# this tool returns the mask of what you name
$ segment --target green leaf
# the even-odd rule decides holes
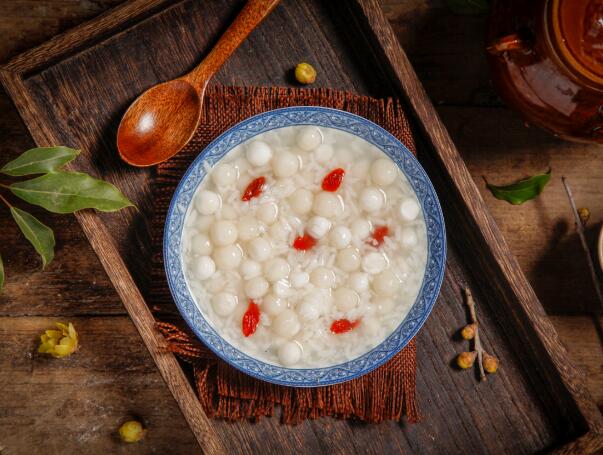
[[[11,207],[10,210],[14,219],[24,235],[34,247],[37,253],[41,256],[43,264],[44,269],[47,264],[51,262],[54,256],[54,251],[55,241],[52,229],[42,223],[32,215],[16,207]]]
[[[456,14],[470,15],[474,15],[485,14],[489,12],[490,2],[489,0],[447,0],[448,7]]]
[[[3,262],[1,256],[0,257],[0,290],[2,290],[4,282],[4,276],[5,278]]]
[[[12,176],[21,176],[35,174],[43,174],[60,170],[65,164],[71,161],[80,154],[81,151],[62,146],[48,147],[34,148],[27,151],[14,160],[6,164],[0,171],[5,174]]]
[[[92,208],[106,212],[116,211],[129,206],[133,206],[132,202],[128,199],[114,186],[109,183],[94,178],[86,174],[73,172],[59,172],[45,175],[27,181],[14,183],[9,187],[14,195],[31,204],[40,206],[53,213],[69,213],[88,208]]]
[[[514,205],[519,205],[538,196],[543,190],[550,180],[551,176],[551,169],[549,169],[547,173],[535,175],[526,179],[518,181],[509,185],[497,186],[490,184],[486,181],[486,184],[496,199],[504,200]]]

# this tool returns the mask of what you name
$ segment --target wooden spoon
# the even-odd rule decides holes
[[[177,79],[154,86],[138,97],[126,112],[120,123],[117,134],[117,146],[121,158],[129,164],[141,167],[155,165],[168,159],[180,151],[191,139],[199,122],[204,93],[208,83],[211,78],[252,31],[274,8],[281,0],[249,0],[212,50],[199,65],[187,74]]]

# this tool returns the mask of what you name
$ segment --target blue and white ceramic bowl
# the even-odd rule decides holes
[[[164,262],[169,286],[176,305],[190,327],[202,342],[224,361],[245,373],[262,380],[287,386],[304,387],[324,386],[354,379],[382,365],[407,345],[429,316],[438,295],[445,268],[446,242],[443,214],[435,191],[423,168],[409,150],[390,133],[367,119],[343,111],[319,107],[291,107],[266,112],[247,119],[231,128],[216,139],[198,156],[188,169],[177,188],[168,211],[164,236]],[[312,125],[342,130],[368,141],[386,154],[398,165],[409,181],[421,205],[426,225],[428,249],[426,271],[417,297],[409,313],[397,328],[379,345],[363,355],[348,362],[328,367],[305,369],[288,368],[266,363],[243,353],[223,339],[205,318],[196,304],[185,279],[181,253],[181,241],[186,214],[196,190],[206,175],[206,169],[214,165],[236,146],[257,135],[273,129],[299,125]]]

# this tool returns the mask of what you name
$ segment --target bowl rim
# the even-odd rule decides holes
[[[185,321],[198,338],[217,356],[235,368],[257,379],[281,385],[297,387],[316,387],[339,383],[354,379],[372,371],[385,363],[406,346],[417,333],[431,312],[439,294],[444,275],[446,260],[446,234],[443,213],[433,185],[415,156],[393,135],[375,123],[358,115],[337,109],[314,106],[292,106],[264,112],[248,118],[236,124],[215,138],[193,161],[185,172],[173,194],[167,213],[164,230],[163,245],[164,265],[169,288],[174,301]],[[325,367],[296,369],[279,366],[257,359],[241,351],[219,335],[196,304],[184,275],[180,243],[185,219],[193,196],[210,168],[237,146],[264,132],[284,127],[310,125],[342,130],[367,141],[389,156],[405,175],[420,203],[426,224],[428,251],[425,271],[419,292],[407,315],[386,339],[369,351],[350,361]]]

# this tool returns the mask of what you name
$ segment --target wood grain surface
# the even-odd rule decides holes
[[[17,453],[34,453],[44,443],[51,454],[60,447],[69,452],[85,444],[92,453],[122,450],[115,439],[115,429],[130,413],[138,413],[150,421],[149,439],[138,449],[142,452],[165,451],[178,447],[180,453],[193,453],[196,444],[131,324],[123,314],[121,303],[73,218],[43,215],[58,233],[57,259],[45,273],[37,272],[38,263],[3,211],[0,222],[3,239],[1,247],[8,275],[7,289],[0,298],[1,332],[8,341],[0,349],[2,383],[10,384],[10,393],[1,395],[0,444]],[[487,72],[481,54],[482,18],[451,16],[440,2],[389,1],[383,5],[429,94],[458,146],[494,215],[545,306],[552,311],[583,311],[593,306],[587,275],[579,272],[580,251],[560,184],[557,180],[538,200],[516,208],[492,199],[481,184],[481,174],[495,181],[505,181],[540,170],[550,164],[570,179],[581,205],[590,205],[594,227],[602,222],[603,206],[597,181],[603,170],[598,147],[564,143],[532,129],[525,128],[517,115],[505,110],[488,84]],[[381,452],[392,450],[454,453],[471,446],[475,452],[515,453],[548,445],[563,422],[552,422],[531,408],[475,406],[475,382],[447,368],[458,347],[449,338],[465,321],[455,285],[457,277],[447,276],[443,302],[420,336],[419,359],[425,359],[425,369],[419,369],[419,393],[423,410],[434,418],[421,425],[399,429],[393,424],[372,428],[331,421],[309,422],[292,430],[266,420],[257,425],[232,426],[219,422],[217,430],[226,434],[230,449],[262,449],[276,440],[291,448],[303,445],[309,453],[322,446],[324,451]],[[0,55],[8,57],[117,2],[99,1],[92,6],[69,1],[37,2],[0,2],[0,26],[6,37],[23,35],[22,40],[1,42]],[[297,42],[285,61],[270,46],[275,32],[255,35],[253,46],[244,47],[218,76],[223,83],[287,83],[287,70],[298,61],[310,59],[317,52]],[[553,320],[577,361],[587,368],[591,390],[602,404],[601,346],[590,317],[557,315]],[[55,318],[71,318],[85,336],[81,353],[63,366],[34,354],[35,336]],[[493,320],[484,322],[493,328],[489,342],[506,366],[499,382],[489,381],[483,403],[494,402],[508,390],[521,391],[527,403],[534,395],[514,354],[504,346],[505,330]],[[379,94],[380,88],[345,73],[353,58],[334,54],[330,49],[343,43],[326,30],[316,36],[322,53],[312,58],[324,82],[336,88],[350,87]],[[32,144],[11,103],[4,97],[0,98],[0,126],[7,159]],[[217,18],[235,14],[236,5],[225,11],[216,5],[199,30],[201,45],[215,39],[221,26]],[[296,34],[307,30],[292,17],[280,15],[274,24],[290,21]],[[499,438],[484,442],[481,435],[496,421]],[[526,431],[513,440],[516,421],[524,422]],[[144,251],[146,239],[133,238],[136,251]],[[455,396],[465,405],[450,409],[448,397]],[[135,184],[144,185],[147,177],[132,173]],[[136,280],[144,283],[145,272],[142,266]],[[197,57],[190,52],[183,56],[193,63]],[[32,425],[36,428],[34,437],[27,439]],[[141,73],[142,85],[152,77]],[[461,59],[472,64],[457,65]]]

